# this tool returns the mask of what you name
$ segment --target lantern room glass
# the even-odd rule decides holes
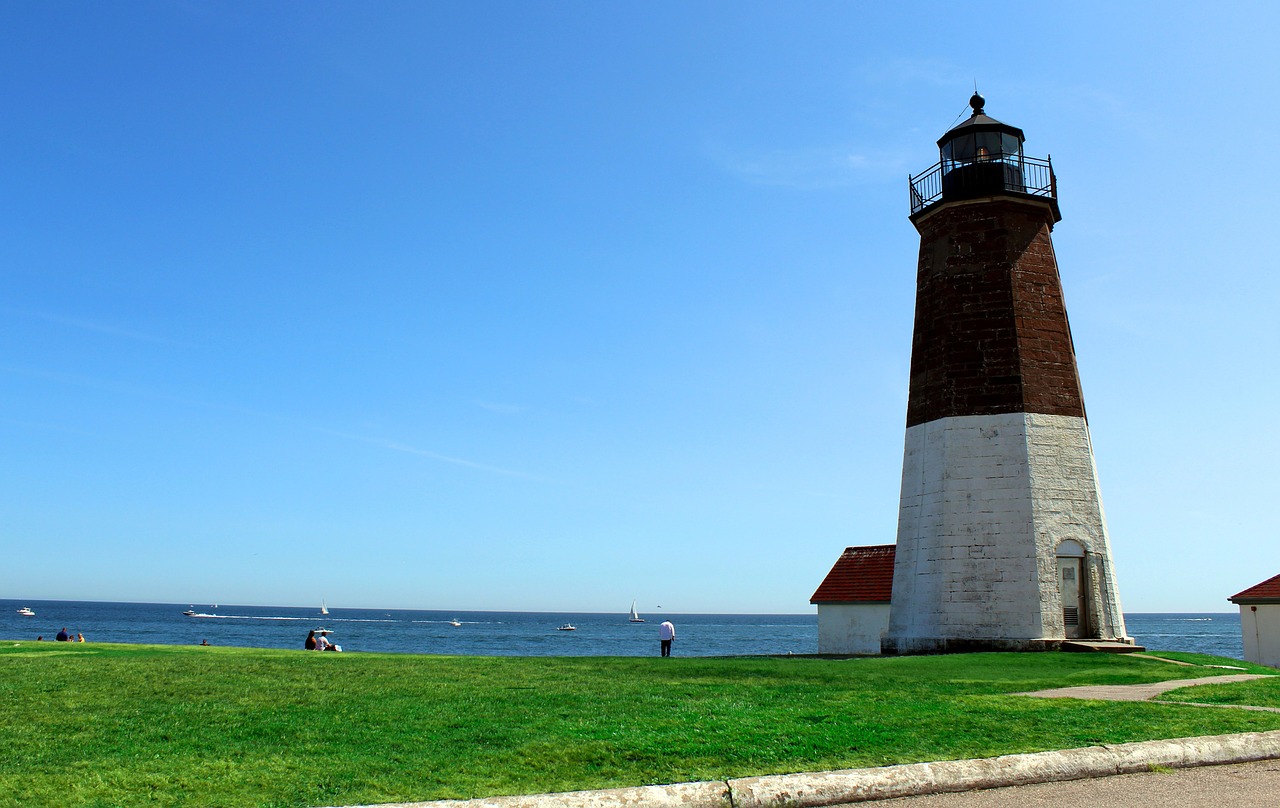
[[[1016,135],[994,131],[961,133],[941,146],[941,157],[944,164],[964,164],[995,161],[1014,163],[1022,162],[1022,143]]]

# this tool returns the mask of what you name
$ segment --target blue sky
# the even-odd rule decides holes
[[[1230,611],[1226,596],[1280,572],[1275,521],[1280,278],[1275,240],[1278,12],[1269,4],[1042,4],[957,16],[954,4],[756,3],[150,3],[6,4],[0,24],[0,597],[473,609],[622,611],[637,597],[642,612],[810,612],[808,598],[843,547],[895,539],[918,238],[908,219],[907,176],[937,161],[935,140],[964,114],[976,79],[991,115],[1025,130],[1029,155],[1053,155],[1064,219],[1053,233],[1075,340],[1125,610]]]

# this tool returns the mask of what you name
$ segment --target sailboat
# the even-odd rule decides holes
[[[329,611],[327,608],[326,602],[323,598],[320,612],[323,615],[329,615]]]
[[[634,599],[630,611],[629,623],[644,623],[646,621],[638,615],[636,608],[636,602]]]

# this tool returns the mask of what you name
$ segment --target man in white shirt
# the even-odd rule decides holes
[[[659,631],[662,657],[670,657],[672,642],[675,637],[675,626],[669,621],[664,621],[659,626]]]

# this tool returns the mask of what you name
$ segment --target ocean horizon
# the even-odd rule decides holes
[[[198,644],[268,648],[301,648],[309,630],[326,629],[343,651],[358,651],[479,656],[644,656],[658,653],[657,623],[668,619],[677,627],[674,655],[697,657],[804,654],[817,654],[817,613],[767,614],[641,613],[646,622],[631,623],[627,612],[536,612],[330,608],[327,616],[314,607],[0,599],[0,638],[13,641],[52,640],[61,627],[90,641],[181,645]],[[1125,614],[1128,633],[1150,650],[1185,651],[1241,659],[1243,652],[1239,613],[1134,613]],[[22,606],[35,612],[34,618],[18,614]],[[188,609],[204,616],[183,616]]]

